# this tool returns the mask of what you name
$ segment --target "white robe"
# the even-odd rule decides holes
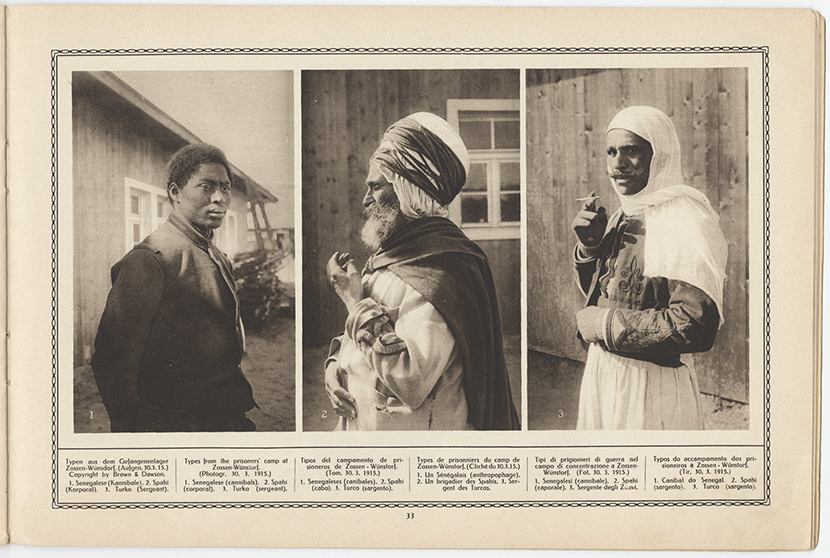
[[[344,387],[355,398],[356,418],[351,420],[342,419],[338,428],[348,430],[460,430],[472,428],[467,419],[467,408],[462,379],[462,360],[454,338],[442,316],[423,296],[386,268],[363,277],[365,298],[358,303],[346,320],[346,331],[340,339],[340,351],[331,357],[339,360]],[[389,328],[379,341],[372,333],[372,322],[385,315],[389,318],[394,331]]]

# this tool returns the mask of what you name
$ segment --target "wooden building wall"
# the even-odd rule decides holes
[[[73,274],[74,298],[74,365],[78,366],[89,362],[98,325],[111,286],[110,267],[125,255],[125,176],[164,189],[166,184],[166,165],[173,153],[187,143],[83,72],[74,72],[73,77],[73,189],[74,251]],[[232,199],[231,209],[237,212],[239,246],[244,247],[246,228],[246,201],[243,194]]]
[[[729,247],[724,303],[724,322],[713,350],[695,357],[701,391],[741,402],[748,402],[747,224],[747,74],[742,68],[710,69],[527,70],[527,153],[528,339],[530,348],[576,360],[585,360],[585,352],[575,336],[576,326],[574,314],[584,303],[572,276],[572,252],[575,239],[570,225],[580,205],[574,200],[595,190],[610,213],[620,205],[605,173],[605,128],[616,113],[627,106],[650,105],[659,108],[672,119],[680,139],[684,182],[705,192],[720,217],[720,223]]]
[[[304,341],[308,346],[326,343],[341,331],[346,317],[345,309],[325,278],[325,265],[334,251],[348,251],[362,264],[369,254],[358,236],[363,225],[362,203],[369,160],[387,127],[398,119],[418,111],[428,111],[447,118],[446,99],[518,99],[520,86],[518,70],[489,70],[321,71],[307,71],[302,73],[303,273],[303,305]],[[520,334],[520,245],[518,240],[478,242],[490,259],[496,281],[505,335]]]

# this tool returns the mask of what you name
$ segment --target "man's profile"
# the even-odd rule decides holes
[[[580,393],[577,429],[702,429],[703,423],[696,373],[688,354],[710,350],[723,319],[723,286],[728,247],[719,226],[719,219],[703,192],[682,183],[680,144],[672,121],[657,108],[636,106],[624,109],[609,123],[606,134],[608,175],[622,207],[609,217],[592,192],[572,223],[578,240],[574,255],[578,283],[586,297],[586,306],[576,314],[580,338],[590,344]]]
[[[168,164],[167,192],[172,208],[169,219],[115,264],[111,270],[112,287],[98,328],[92,365],[98,388],[109,415],[112,432],[254,431],[256,427],[244,414],[255,406],[251,387],[241,370],[244,336],[231,264],[212,242],[215,229],[222,224],[230,203],[232,175],[227,160],[218,148],[204,144],[192,144],[179,150]]]
[[[519,422],[512,398],[502,343],[502,334],[494,284],[487,256],[448,219],[447,207],[464,185],[470,162],[464,142],[446,121],[431,113],[415,113],[391,125],[371,159],[364,200],[366,223],[360,237],[374,251],[361,274],[347,253],[335,253],[329,261],[326,274],[348,311],[344,333],[333,341],[325,367],[326,392],[341,420],[339,428],[349,430],[408,430],[519,429]]]

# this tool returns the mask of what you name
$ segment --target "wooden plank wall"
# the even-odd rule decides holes
[[[418,111],[428,111],[446,118],[446,99],[519,99],[519,70],[490,70],[329,71],[304,71],[302,75],[303,305],[304,342],[308,346],[326,343],[341,331],[346,317],[345,309],[325,279],[325,264],[334,251],[349,251],[361,265],[369,255],[358,235],[364,223],[362,202],[369,159],[387,127],[398,119]],[[518,335],[520,331],[519,240],[479,243],[488,255],[494,268],[505,333]]]
[[[609,213],[620,206],[605,174],[605,128],[616,113],[627,106],[653,105],[671,117],[677,130],[682,150],[684,181],[706,193],[720,217],[721,227],[730,247],[723,307],[725,320],[712,351],[695,356],[701,391],[741,402],[748,402],[747,241],[747,77],[743,68],[683,69],[527,70],[527,152],[528,340],[531,348],[576,360],[585,360],[585,352],[575,337],[575,312],[584,304],[572,277],[571,257],[575,239],[570,226],[579,204],[573,200],[596,190]]]
[[[73,178],[74,260],[73,265],[74,305],[74,366],[86,364],[91,356],[99,322],[111,286],[110,269],[125,253],[125,217],[124,178],[128,177],[162,188],[166,185],[166,165],[173,153],[184,145],[183,141],[128,107],[83,74],[76,72],[73,76]],[[243,194],[232,199],[232,207],[237,213],[239,245],[244,246],[247,204]]]

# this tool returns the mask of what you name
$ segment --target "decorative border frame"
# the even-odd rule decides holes
[[[51,276],[52,298],[51,306],[52,358],[52,509],[198,509],[231,508],[247,509],[270,508],[469,508],[630,507],[721,506],[770,506],[771,449],[770,444],[770,323],[770,175],[769,46],[713,47],[501,47],[489,48],[467,47],[440,48],[422,47],[396,48],[230,48],[82,49],[51,50]],[[764,472],[764,500],[678,500],[506,501],[434,502],[416,501],[382,502],[233,502],[68,504],[58,502],[58,348],[58,154],[57,81],[59,58],[71,56],[197,55],[290,55],[413,54],[518,55],[557,54],[679,54],[684,53],[709,54],[763,54],[763,116],[764,304]],[[501,449],[522,446],[496,446]],[[303,448],[281,447],[287,450]],[[714,447],[709,445],[685,447]],[[552,446],[532,446],[542,448]]]

